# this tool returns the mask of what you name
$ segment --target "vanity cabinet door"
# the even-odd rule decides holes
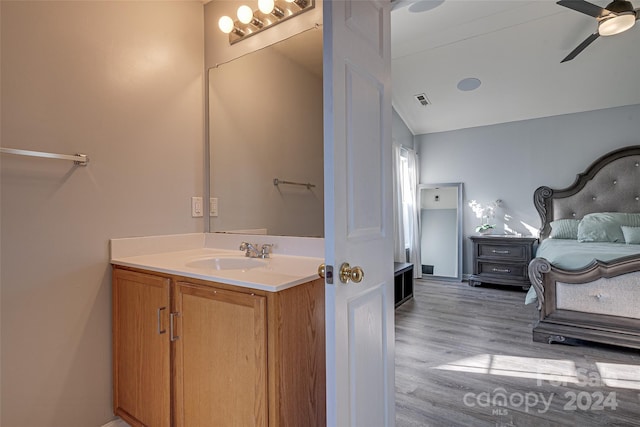
[[[114,380],[114,412],[134,427],[139,426],[170,427],[170,351],[168,327],[170,280],[166,278],[118,269],[113,270],[113,358]]]
[[[177,281],[175,288],[174,327],[175,361],[175,425],[180,427],[212,426],[266,426],[268,422],[267,389],[267,339],[266,298],[263,296]]]

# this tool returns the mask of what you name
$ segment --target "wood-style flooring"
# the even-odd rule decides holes
[[[565,426],[640,426],[640,351],[588,344],[573,346],[532,342],[531,331],[538,314],[534,307],[524,305],[525,292],[520,289],[483,286],[473,288],[464,283],[415,280],[414,298],[396,309],[396,423],[397,427],[420,426],[526,427]]]

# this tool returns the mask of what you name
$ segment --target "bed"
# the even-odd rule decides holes
[[[531,287],[525,302],[538,304],[539,319],[533,329],[533,340],[539,342],[579,343],[585,341],[640,349],[640,145],[618,149],[597,159],[585,172],[578,174],[574,183],[567,188],[558,190],[540,186],[534,193],[534,204],[541,218],[540,243],[535,257],[529,264],[528,270]]]

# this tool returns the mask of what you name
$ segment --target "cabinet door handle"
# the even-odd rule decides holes
[[[506,273],[510,273],[511,271],[510,269],[506,268],[492,268],[492,271],[495,272]]]
[[[179,316],[179,312],[171,312],[170,315],[170,341],[175,341],[179,339],[179,336],[175,335],[174,330],[174,318]]]
[[[492,250],[492,253],[497,254],[510,254],[510,251],[508,250],[494,250],[496,249]]]
[[[163,334],[167,332],[166,329],[162,329],[162,312],[168,307],[161,307],[157,309],[157,331],[159,335]]]

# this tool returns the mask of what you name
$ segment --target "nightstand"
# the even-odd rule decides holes
[[[469,286],[477,286],[483,283],[489,283],[502,285],[519,286],[527,290],[530,286],[528,274],[528,265],[534,254],[538,239],[533,237],[522,237],[507,235],[480,235],[470,237],[473,243],[473,274],[469,279]]]

